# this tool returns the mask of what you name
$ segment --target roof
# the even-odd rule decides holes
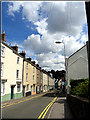
[[[87,45],[85,45],[79,49],[71,55],[68,57],[68,59],[79,51]]]
[[[13,51],[13,53],[17,54],[18,55],[23,58],[23,56],[22,56],[11,47],[6,43],[2,41],[1,42],[1,43]]]

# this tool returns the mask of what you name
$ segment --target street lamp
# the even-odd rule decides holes
[[[65,43],[63,42],[57,41],[54,43],[59,44],[63,43],[64,47],[64,53],[65,65],[65,81],[66,79],[66,60],[65,47]]]
[[[66,57],[65,50],[65,46],[64,42],[57,41],[54,43],[59,44],[63,43],[64,47],[64,58],[66,62]],[[66,63],[65,65],[65,72],[66,70]]]

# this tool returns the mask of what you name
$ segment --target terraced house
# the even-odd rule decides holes
[[[31,58],[25,58],[25,52],[21,51],[23,52],[19,54],[23,55],[24,59],[24,65],[23,78],[23,96],[26,96],[36,94],[36,70],[34,61],[31,61]]]
[[[9,46],[6,42],[6,35],[4,30],[3,32],[1,42],[1,100],[2,102],[5,101],[12,99],[16,99],[22,97],[22,83],[23,67],[23,58],[18,52],[18,47],[17,45],[13,46]]]
[[[40,71],[39,64],[36,65],[36,70],[37,74],[35,75],[37,75],[36,80],[36,93],[40,93],[41,91],[41,82],[40,75]]]
[[[45,70],[41,70],[43,71],[43,92],[46,92],[48,89],[48,81],[47,72]]]

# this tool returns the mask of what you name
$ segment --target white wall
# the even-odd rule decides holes
[[[11,93],[11,87],[10,89],[11,85],[16,84],[17,83],[15,82],[20,80],[21,81],[22,81],[22,77],[23,63],[23,59],[24,58],[20,57],[20,62],[21,63],[17,64],[17,57],[19,56],[14,53],[13,52],[12,50],[3,44],[1,42],[1,45],[5,47],[5,54],[3,58],[1,55],[1,62],[3,62],[3,68],[4,66],[3,71],[3,77],[2,75],[1,79],[7,79],[7,82],[5,84],[5,94]],[[17,81],[16,77],[16,72],[17,68],[19,71],[19,79]],[[17,92],[17,88],[16,87],[18,86],[15,86],[14,91],[15,94]]]
[[[74,80],[79,79],[83,79],[88,78],[88,62],[87,53],[87,49],[85,45],[83,48],[78,51],[69,58],[67,60],[67,75],[68,85],[70,81],[68,80],[72,79],[76,79]]]

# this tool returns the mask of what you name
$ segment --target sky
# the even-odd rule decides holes
[[[18,1],[6,2],[2,1],[1,4],[1,35],[4,29],[7,36],[6,39],[6,43],[9,44],[13,45],[17,44],[19,49],[19,53],[23,51],[22,50],[26,52],[26,57],[31,57],[32,60],[35,60],[36,64],[37,64],[41,67],[47,71],[52,70],[64,70],[65,68],[64,63],[65,65],[65,61],[64,54],[67,58],[76,51],[86,44],[86,41],[88,41],[88,34],[87,23],[85,7],[85,2],[83,1],[75,1],[77,2],[69,1],[46,1],[48,2],[42,1]],[[62,42],[61,44],[57,44],[54,42],[58,41]],[[64,44],[65,46],[65,54],[64,52]]]

